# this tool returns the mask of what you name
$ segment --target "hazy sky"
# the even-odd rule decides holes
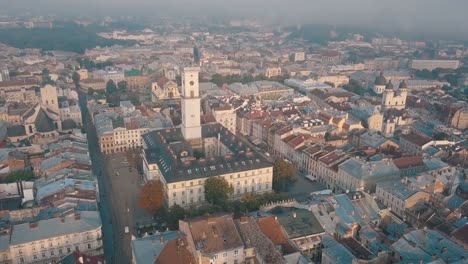
[[[248,18],[272,19],[289,23],[319,22],[338,25],[342,24],[379,26],[404,30],[422,29],[441,32],[447,31],[453,33],[468,35],[468,0],[0,0],[1,7],[5,10],[16,10],[37,12],[56,12],[64,14],[103,15],[141,15],[158,17],[162,15],[169,16],[190,16],[194,17],[221,16]]]

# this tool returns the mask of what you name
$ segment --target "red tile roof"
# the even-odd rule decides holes
[[[195,258],[189,250],[189,246],[188,242],[186,238],[180,238],[168,241],[164,248],[154,262],[156,264],[167,264],[176,263],[193,264],[197,263]]]
[[[396,159],[393,160],[394,163],[396,167],[400,168],[398,169],[403,169],[420,166],[423,166],[424,164],[422,156],[411,156],[409,157],[404,157]]]

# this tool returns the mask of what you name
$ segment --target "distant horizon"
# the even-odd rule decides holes
[[[287,2],[276,0],[241,0],[233,1],[211,0],[199,0],[195,2],[190,0],[175,0],[171,1],[143,0],[126,1],[122,0],[84,0],[80,1],[54,0],[35,1],[31,0],[0,0],[3,11],[9,15],[28,12],[33,15],[40,15],[55,14],[61,17],[79,16],[81,15],[93,17],[120,16],[131,16],[145,18],[164,17],[182,19],[186,18],[209,19],[255,19],[265,22],[287,25],[322,24],[326,25],[367,27],[389,31],[432,33],[452,36],[463,39],[468,39],[468,17],[465,13],[468,8],[468,1],[462,0],[452,0],[448,1],[440,0],[397,0],[386,2],[371,0],[357,0],[353,1],[341,0],[316,0],[312,1],[294,0]]]

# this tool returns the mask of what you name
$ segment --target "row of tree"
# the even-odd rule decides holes
[[[246,193],[241,200],[230,200],[229,198],[234,192],[234,188],[224,177],[212,177],[206,180],[204,188],[204,195],[208,204],[197,208],[192,208],[186,210],[176,205],[172,207],[167,212],[164,208],[164,195],[163,186],[160,181],[151,181],[145,184],[142,189],[139,200],[139,206],[145,209],[152,214],[164,215],[168,223],[170,228],[177,228],[177,221],[186,217],[192,217],[217,212],[231,212],[235,214],[240,214],[256,210],[262,205],[274,201],[283,200],[287,197],[279,193],[288,190],[289,186],[295,181],[296,170],[294,165],[284,160],[279,160],[275,162],[273,169],[273,188],[275,192],[259,195],[251,193]]]

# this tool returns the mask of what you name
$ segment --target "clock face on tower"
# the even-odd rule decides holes
[[[189,83],[192,87],[194,85],[194,81],[190,81]]]

